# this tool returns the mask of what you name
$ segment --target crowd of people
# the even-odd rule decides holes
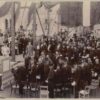
[[[48,80],[49,94],[49,95],[52,99],[54,96],[54,89],[55,89],[57,84],[59,84],[63,86],[67,83],[67,87],[70,87],[71,89],[71,83],[75,81],[76,87],[76,97],[78,97],[78,92],[83,89],[86,87],[84,86],[90,85],[92,79],[97,79],[100,74],[100,53],[99,55],[100,50],[100,46],[99,39],[98,39],[93,36],[93,32],[89,31],[87,33],[77,36],[77,33],[73,34],[73,37],[69,39],[68,40],[67,34],[68,36],[68,32],[64,31],[66,32],[61,32],[56,35],[55,36],[50,38],[46,37],[43,37],[43,41],[39,42],[39,43],[35,49],[34,64],[37,69],[40,69],[41,82],[42,81]]]
[[[26,37],[26,35],[19,32],[18,31],[15,35],[15,53],[16,55],[25,54],[26,50],[25,52],[26,47],[28,44],[28,42],[32,42],[31,43],[33,42],[33,38],[32,38],[31,34],[28,34]],[[12,39],[11,34],[7,34],[6,32],[6,34],[0,33],[0,55],[7,56],[11,56],[11,50],[12,46],[11,43]]]
[[[37,41],[35,45],[34,44],[32,38],[31,34],[30,36],[26,38],[25,35],[23,35],[17,38],[17,45],[16,47],[18,51],[18,54],[23,54],[23,55],[25,59],[25,65],[23,68],[21,67],[18,68],[16,72],[13,70],[12,69],[13,74],[14,72],[15,80],[17,80],[19,84],[23,81],[28,80],[28,82],[36,82],[37,79],[36,78],[37,74],[40,78],[40,83],[43,84],[47,81],[49,92],[49,96],[50,98],[54,98],[54,89],[55,89],[57,84],[60,84],[60,88],[66,85],[66,83],[68,88],[69,88],[73,87],[71,85],[72,82],[75,82],[76,92],[76,97],[78,96],[78,92],[83,89],[86,87],[84,86],[90,85],[92,79],[97,79],[100,74],[100,43],[99,39],[94,36],[92,31],[89,31],[85,33],[78,35],[77,36],[77,32],[73,34],[73,36],[72,37],[68,37],[69,32],[67,31],[62,32],[62,31],[52,36],[42,36],[40,40]],[[21,87],[23,87],[22,84]]]

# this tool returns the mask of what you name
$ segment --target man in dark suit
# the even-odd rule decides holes
[[[27,79],[27,75],[26,70],[23,66],[19,66],[19,68],[18,68],[16,73],[17,75],[17,82],[19,86],[19,93],[22,97],[23,95],[23,88],[25,84],[24,83]]]
[[[68,85],[70,83],[71,73],[71,67],[68,66],[67,63],[65,64],[61,67],[61,75],[62,73],[61,78],[63,84],[64,86],[67,82]]]
[[[48,77],[48,86],[49,94],[49,98],[54,98],[54,78],[55,74],[54,70],[53,65],[50,65],[50,69]]]
[[[26,55],[25,58],[25,66],[27,73],[31,68],[31,58],[30,57]]]
[[[61,83],[62,75],[61,70],[61,66],[59,65],[58,64],[56,69],[55,76],[55,84],[57,84]]]

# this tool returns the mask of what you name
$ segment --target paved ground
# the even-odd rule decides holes
[[[0,98],[39,98],[39,93],[36,97],[33,92],[33,96],[30,97],[29,93],[28,95],[27,93],[25,97],[25,95],[22,97],[19,96],[18,91],[18,89],[16,93],[13,92],[11,95],[11,90],[9,86],[8,88],[7,88],[2,91],[0,91]],[[90,96],[90,98],[100,98],[100,88],[98,88],[96,93],[95,95],[95,91],[91,91]],[[70,93],[68,93],[65,98],[73,98],[73,94],[67,95]]]

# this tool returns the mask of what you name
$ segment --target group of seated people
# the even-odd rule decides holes
[[[25,55],[25,66],[23,67],[19,67],[15,73],[14,69],[13,71],[15,78],[20,86],[23,87],[24,86],[20,83],[25,80],[31,83],[37,82],[37,77],[35,76],[39,76],[40,77],[39,81],[41,85],[45,84],[48,85],[49,95],[50,98],[54,98],[54,91],[57,86],[57,84],[60,89],[63,87],[68,87],[69,89],[72,88],[72,82],[75,82],[75,89],[76,93],[75,97],[78,97],[78,92],[83,89],[86,87],[84,86],[90,85],[92,79],[98,79],[98,77],[100,74],[100,46],[99,39],[98,39],[94,37],[92,32],[78,36],[77,37],[77,33],[73,34],[73,37],[69,39],[68,38],[67,36],[68,32],[60,32],[53,37],[44,36],[37,44],[33,49],[31,43],[29,43],[28,50],[26,54]],[[18,92],[21,92],[22,94],[22,89]],[[28,52],[32,51],[31,54]]]

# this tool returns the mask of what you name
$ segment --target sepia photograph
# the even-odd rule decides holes
[[[63,99],[82,98],[100,98],[100,0],[57,0],[47,0],[49,1],[43,0],[0,0],[0,98],[48,98],[46,99],[52,98],[54,99],[59,98]]]

